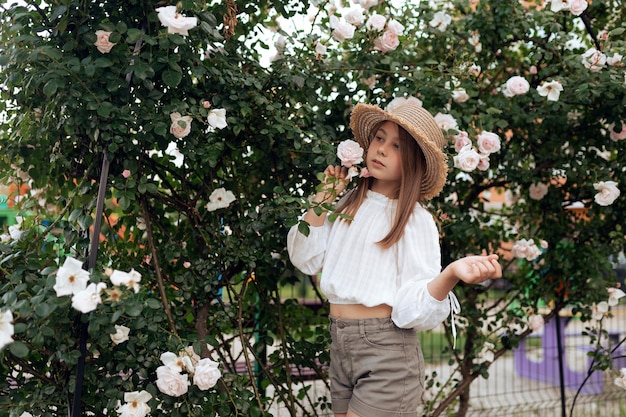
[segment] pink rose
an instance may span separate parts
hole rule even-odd
[[[123,169],[122,176],[125,178],[129,178],[131,175],[131,171],[127,169],[125,169],[124,171]]]
[[[336,16],[331,16],[330,22],[330,26],[332,30],[332,36],[336,41],[341,42],[350,39],[354,36],[355,28],[353,25],[345,21],[340,21]]]
[[[489,156],[484,154],[479,154],[480,159],[479,160],[477,167],[477,169],[481,171],[485,171],[489,169],[490,165],[490,163]]]
[[[613,123],[609,126],[610,136],[611,140],[616,141],[626,139],[626,124],[623,122],[621,122],[622,127],[620,132],[615,131],[615,123]]]
[[[537,67],[534,65],[532,65],[529,70],[529,73],[532,75],[534,75],[538,73]]]
[[[471,141],[468,136],[467,132],[463,131],[461,131],[454,139],[454,146],[457,153],[461,151],[465,146],[471,145]]]
[[[397,21],[393,19],[391,19],[387,24],[387,29],[398,36],[402,35],[404,30],[404,26]]]
[[[363,162],[363,157],[364,151],[361,147],[356,141],[352,140],[345,140],[338,145],[337,150],[337,155],[340,160],[342,165],[349,168],[354,165]]]
[[[592,72],[600,72],[606,63],[607,59],[606,55],[600,51],[594,48],[591,48],[582,55],[582,62],[584,66]]]
[[[492,153],[497,152],[501,149],[501,144],[499,136],[494,133],[490,132],[484,131],[477,138],[477,142],[478,148],[480,152],[487,155]]]
[[[384,28],[386,23],[386,18],[383,16],[375,13],[370,16],[370,17],[367,21],[365,25],[365,26],[368,30],[379,31],[383,31]]]
[[[454,162],[454,167],[462,170],[468,172],[470,172],[477,168],[481,158],[476,149],[470,146],[466,146],[453,158]]]
[[[530,329],[534,331],[541,329],[544,326],[545,322],[544,317],[541,315],[532,314],[534,315],[529,316],[528,319],[528,324]]]
[[[540,183],[532,184],[529,188],[529,195],[531,199],[536,200],[540,200],[547,194],[548,190],[548,188],[546,184],[539,182]]]
[[[101,30],[97,30],[95,33],[97,38],[94,44],[97,48],[99,52],[104,53],[109,53],[113,47],[117,43],[113,43],[108,40],[112,32]]]
[[[517,258],[524,258],[529,261],[531,261],[535,259],[541,255],[541,252],[532,239],[522,239],[517,241],[516,241],[514,245],[511,250],[513,256]]]
[[[454,117],[448,114],[438,113],[434,116],[435,121],[440,128],[446,131],[449,130],[457,130],[458,126],[457,122]]]
[[[607,206],[612,204],[620,195],[620,191],[617,186],[617,182],[613,181],[603,181],[594,184],[593,187],[599,192],[593,197],[596,203],[602,206]]]
[[[507,81],[506,86],[506,90],[513,95],[519,95],[524,94],[528,92],[530,87],[529,82],[524,78],[520,76],[513,76]]]
[[[586,0],[569,0],[568,2],[570,11],[573,15],[578,16],[582,14],[587,8],[588,4]]]
[[[202,104],[205,109],[207,109],[211,107],[211,104],[209,100],[204,100]]]
[[[394,50],[399,46],[399,41],[397,35],[391,31],[387,30],[379,37],[375,39],[374,44],[376,49],[382,52],[389,52]]]
[[[175,137],[180,139],[186,137],[190,133],[191,129],[191,124],[192,120],[191,116],[181,116],[181,114],[177,112],[170,113],[171,122],[170,131]]]
[[[159,366],[156,371],[157,377],[156,384],[159,390],[165,394],[175,397],[182,396],[188,392],[189,383],[187,374],[183,374],[166,366]]]
[[[365,18],[364,13],[363,15],[363,10],[360,6],[355,8],[351,9],[344,15],[344,19],[349,23],[358,27],[362,24]]]

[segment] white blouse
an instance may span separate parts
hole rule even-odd
[[[386,304],[392,306],[392,319],[398,327],[426,330],[436,327],[450,314],[451,306],[455,313],[459,305],[453,293],[441,301],[434,298],[427,289],[427,284],[441,272],[441,259],[438,230],[431,214],[418,203],[407,224],[402,239],[390,248],[384,249],[376,244],[390,231],[398,201],[370,190],[350,225],[338,217],[333,223],[327,219],[322,227],[309,227],[310,232],[308,237],[299,232],[296,224],[289,232],[287,245],[291,262],[305,274],[314,275],[322,272],[320,287],[330,303],[339,304],[362,304],[368,306]]]

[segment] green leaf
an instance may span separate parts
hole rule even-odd
[[[177,87],[181,81],[182,79],[182,74],[178,72],[171,70],[165,70],[162,75],[162,79],[165,84],[170,87]]]
[[[47,317],[55,310],[56,306],[56,305],[43,302],[41,302],[36,305],[34,310],[37,315],[42,318],[46,318]]]
[[[44,86],[43,90],[44,94],[48,97],[51,97],[55,95],[57,91],[59,85],[57,79],[53,79],[53,80],[48,81]]]
[[[11,343],[8,348],[12,354],[19,358],[24,358],[28,356],[29,352],[29,348],[22,342],[18,340]]]

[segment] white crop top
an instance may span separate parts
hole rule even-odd
[[[450,313],[451,308],[456,313],[458,309],[458,302],[452,292],[442,301],[435,299],[428,291],[427,284],[442,271],[438,230],[431,214],[418,203],[405,228],[404,234],[400,241],[386,250],[375,244],[386,236],[394,219],[397,201],[370,190],[350,225],[338,218],[333,223],[327,219],[323,226],[309,228],[310,232],[308,237],[299,232],[296,224],[289,232],[287,245],[291,262],[305,274],[314,275],[322,272],[320,288],[331,304],[362,304],[368,306],[386,304],[392,306],[392,319],[398,327],[428,330],[440,324]]]

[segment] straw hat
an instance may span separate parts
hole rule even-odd
[[[422,198],[426,200],[434,197],[439,194],[445,183],[447,176],[447,158],[443,150],[447,143],[438,124],[430,113],[414,101],[407,100],[387,110],[383,110],[379,106],[359,103],[355,106],[350,119],[350,127],[357,141],[364,149],[368,148],[372,137],[375,132],[371,131],[382,121],[392,121],[403,127],[416,141],[423,153],[426,161],[425,175],[422,179],[421,190]]]

